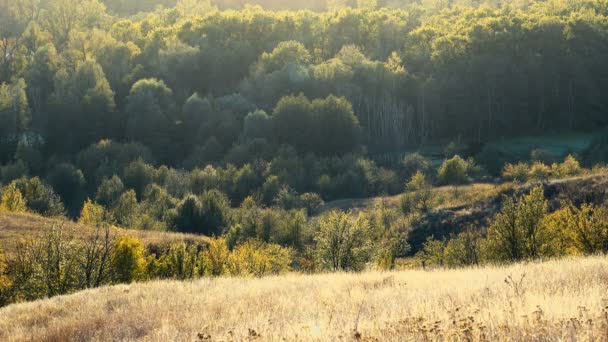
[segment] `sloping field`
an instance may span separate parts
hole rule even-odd
[[[61,226],[68,232],[73,232],[76,237],[86,238],[91,236],[96,233],[95,228],[79,224],[63,219],[52,219],[30,214],[17,214],[5,212],[0,212],[0,248],[4,249],[8,255],[13,252],[17,242],[28,237],[34,237],[40,235],[45,229],[49,229],[54,226]],[[185,234],[152,231],[130,230],[115,228],[113,232],[117,235],[129,235],[138,238],[146,245],[160,245],[176,241],[197,241],[204,242],[206,238],[201,236]]]
[[[103,288],[32,303],[13,305],[0,310],[0,341],[87,341],[94,340],[183,341],[211,340],[216,341],[262,340],[267,341],[295,340],[346,341],[358,340],[373,341],[501,340],[526,341],[606,341],[608,336],[608,257],[596,257],[585,259],[571,259],[544,263],[460,270],[416,271],[385,273],[306,275],[291,275],[258,279],[205,279],[192,282],[167,281]]]

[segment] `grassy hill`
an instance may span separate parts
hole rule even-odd
[[[258,279],[227,278],[205,279],[189,282],[166,281],[108,287],[26,304],[19,304],[0,309],[0,341],[65,341],[120,340],[148,341],[247,340],[399,341],[446,340],[566,340],[605,341],[608,337],[608,257],[595,257],[497,267],[476,268],[459,270],[413,271],[386,273],[307,275],[296,274]]]
[[[95,228],[79,224],[63,219],[59,219],[47,218],[31,214],[17,214],[5,212],[0,212],[0,246],[7,254],[11,254],[14,250],[16,242],[27,237],[34,237],[40,234],[43,230],[56,226],[62,226],[69,231],[73,231],[77,237],[85,238],[95,234]],[[145,245],[160,245],[176,241],[198,241],[202,242],[206,241],[206,237],[196,235],[153,231],[129,230],[118,228],[114,228],[116,235],[129,235],[137,238],[142,241]]]

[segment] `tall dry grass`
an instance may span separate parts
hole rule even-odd
[[[533,264],[460,270],[414,271],[387,273],[296,275],[258,279],[207,279],[191,282],[158,282],[103,288],[37,302],[10,306],[0,310],[0,341],[101,341],[112,340],[175,341],[308,340],[331,341],[339,340],[424,341],[514,340],[521,341],[608,341],[608,257],[595,257]]]

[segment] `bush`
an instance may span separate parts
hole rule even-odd
[[[293,253],[290,249],[284,248],[275,244],[268,244],[257,241],[249,241],[237,246],[230,255],[230,274],[240,276],[251,276],[260,277],[268,275],[276,275],[288,272],[291,268]]]
[[[5,256],[3,251],[0,247],[0,308],[8,304],[10,300],[11,294],[12,282],[7,273],[7,265]]]
[[[530,170],[529,166],[525,163],[519,163],[517,164],[506,164],[503,171],[503,177],[510,180],[521,183],[526,183],[530,174]]]
[[[400,202],[400,206],[403,213],[407,215],[415,211],[420,211],[425,212],[429,210],[433,195],[431,186],[427,181],[423,173],[418,171],[406,185],[406,189],[407,193],[402,196]]]
[[[468,177],[469,163],[457,155],[452,158],[445,161],[441,166],[438,171],[438,180],[440,184],[447,185],[456,185],[463,184],[468,182]]]
[[[146,268],[146,260],[144,247],[140,241],[130,237],[126,236],[121,238],[117,241],[111,257],[111,261],[112,279],[117,283],[130,283],[139,280],[144,279]]]
[[[78,223],[94,227],[99,227],[103,225],[107,221],[106,212],[104,207],[95,203],[88,199],[85,203],[83,207],[79,218]]]
[[[203,273],[203,269],[201,264],[202,258],[196,245],[188,245],[183,242],[171,244],[169,248],[166,252],[159,260],[155,260],[156,264],[156,270],[151,272],[156,276],[163,278],[169,278],[181,280],[192,279]]]
[[[535,162],[532,166],[529,171],[529,178],[533,180],[538,181],[544,182],[548,180],[551,176],[552,175],[552,171],[550,167],[546,165],[541,162]]]
[[[1,195],[2,193],[0,204],[0,210],[18,213],[23,213],[27,211],[27,205],[21,193],[14,183],[12,183],[1,190]]]
[[[300,196],[300,204],[302,208],[306,209],[308,215],[312,215],[317,214],[324,204],[324,202],[319,194],[313,193],[305,193]]]
[[[535,259],[542,256],[550,240],[549,232],[543,222],[548,210],[548,203],[544,196],[544,190],[540,186],[531,190],[529,194],[521,197],[518,201],[510,197],[504,201],[501,212],[493,219],[487,234],[486,254],[489,259],[499,261],[518,261],[526,259]]]
[[[554,174],[555,174],[561,177],[571,177],[580,175],[583,171],[580,164],[574,156],[568,155],[562,163],[558,164],[553,164],[552,166]]]
[[[315,237],[317,258],[320,266],[324,269],[332,271],[359,271],[363,269],[371,257],[371,242],[369,236],[371,228],[368,220],[361,215],[356,219],[351,218],[350,214],[337,211],[332,211],[319,220],[319,229]]]
[[[213,238],[209,240],[207,247],[203,252],[202,263],[205,275],[212,276],[216,276],[214,277],[225,275],[229,270],[229,263],[230,253],[225,238]]]

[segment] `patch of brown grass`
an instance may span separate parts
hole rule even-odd
[[[507,267],[490,267],[459,270],[439,270],[427,272],[419,270],[388,273],[376,272],[360,274],[291,275],[258,279],[231,278],[205,279],[192,282],[165,281],[103,288],[32,303],[13,305],[0,310],[0,341],[134,340],[139,341],[235,341],[250,340],[353,341],[439,341],[556,340],[608,341],[608,257],[595,257],[516,265]]]
[[[75,223],[62,218],[47,218],[32,214],[18,214],[0,211],[0,247],[8,254],[13,253],[17,242],[24,238],[35,237],[42,233],[44,229],[48,229],[53,226],[57,226],[62,225],[65,229],[74,231],[76,237],[86,238],[95,234],[95,228]],[[206,237],[189,234],[184,234],[154,231],[129,230],[118,228],[114,228],[114,232],[118,235],[129,235],[139,239],[146,245],[159,245],[177,241],[184,241],[203,242],[208,241]]]

